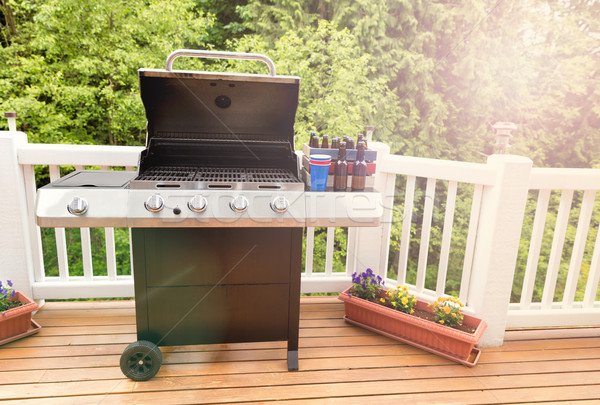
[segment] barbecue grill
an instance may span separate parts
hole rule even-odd
[[[125,375],[134,380],[146,380],[155,375],[163,360],[158,346],[261,341],[287,341],[287,362],[289,371],[298,369],[298,337],[302,236],[304,226],[376,226],[381,216],[380,196],[376,193],[356,193],[306,192],[304,183],[299,178],[299,162],[294,150],[294,122],[298,99],[300,78],[291,76],[278,76],[270,59],[263,55],[181,50],[168,55],[166,69],[139,69],[140,90],[148,121],[146,147],[141,153],[136,173],[112,171],[76,171],[38,190],[36,214],[41,227],[131,226],[136,307],[137,341],[125,348],[120,364]],[[269,65],[269,75],[181,71],[172,70],[173,59],[186,56],[254,59]]]

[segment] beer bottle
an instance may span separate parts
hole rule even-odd
[[[364,142],[362,141],[357,144],[357,152],[356,159],[353,166],[352,179],[352,191],[363,191],[365,187],[365,182],[367,165],[365,159],[364,154],[365,156]]]
[[[347,149],[355,149],[355,146],[354,141],[352,137],[347,137],[346,143]]]
[[[326,149],[330,148],[329,147],[329,138],[327,134],[324,134],[323,137],[321,145],[321,148]]]
[[[358,136],[357,140],[357,144],[362,141],[363,141],[365,146],[365,150],[368,149],[367,142],[367,140],[363,133],[359,133]]]
[[[346,142],[339,142],[338,157],[335,163],[334,170],[334,191],[345,191],[347,187],[348,177],[348,163],[346,159]]]
[[[310,139],[309,146],[312,148],[318,148],[319,146],[319,139],[316,133],[317,132],[311,131],[310,134]]]
[[[335,137],[332,139],[332,143],[331,148],[334,149],[339,149],[340,142],[340,138],[339,137]]]

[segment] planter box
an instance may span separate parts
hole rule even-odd
[[[38,304],[20,292],[16,292],[14,300],[24,303],[24,305],[5,311],[3,316],[0,312],[0,345],[1,345],[32,334],[37,332],[41,327],[31,319],[32,312],[38,309]]]
[[[338,299],[344,302],[345,310],[345,321],[402,342],[406,343],[468,366],[474,366],[478,360],[480,351],[474,347],[479,341],[487,325],[483,320],[465,314],[463,323],[475,328],[475,332],[471,334],[408,314],[353,296],[349,296],[349,288],[339,295]],[[432,313],[431,309],[426,303],[419,301],[416,308]]]

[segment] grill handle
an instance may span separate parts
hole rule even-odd
[[[273,62],[270,58],[263,54],[235,52],[217,51],[196,50],[184,49],[174,50],[167,58],[166,63],[166,71],[172,71],[172,66],[175,59],[182,56],[191,57],[225,59],[256,60],[265,63],[268,67],[270,76],[275,76],[276,74],[275,66]]]

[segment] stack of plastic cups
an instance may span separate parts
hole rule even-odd
[[[311,191],[326,191],[327,180],[331,161],[331,156],[327,155],[320,155],[316,154],[310,156],[310,164],[311,186]]]

